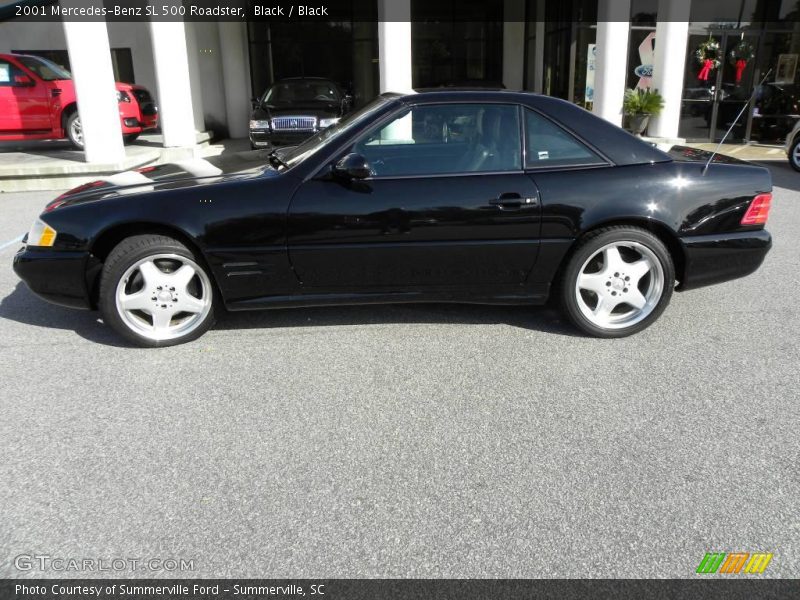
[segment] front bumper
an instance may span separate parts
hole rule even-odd
[[[139,105],[132,103],[120,103],[120,120],[123,134],[133,134],[140,133],[146,130],[155,129],[158,125],[158,112],[154,105],[151,106],[145,110]]]
[[[89,292],[91,280],[98,274],[87,252],[57,251],[50,248],[42,248],[23,246],[13,258],[13,268],[15,272],[35,294],[52,303],[72,308],[90,309],[92,306]]]
[[[288,145],[297,145],[314,134],[314,132],[308,131],[295,132],[289,131],[251,130],[249,132],[249,138],[252,146],[257,147],[266,147]]]
[[[680,239],[684,250],[685,262],[684,275],[678,290],[692,289],[744,277],[753,273],[759,268],[772,245],[771,235],[765,230],[755,230],[742,232],[685,237]]]

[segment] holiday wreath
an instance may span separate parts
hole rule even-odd
[[[701,70],[698,74],[698,80],[707,81],[712,71],[720,66],[719,53],[719,42],[711,36],[709,39],[699,45],[695,53],[695,57],[701,66]]]

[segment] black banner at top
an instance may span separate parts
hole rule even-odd
[[[158,21],[254,21],[258,22],[335,21],[371,22],[376,21],[413,21],[417,22],[456,21],[493,21],[520,22],[553,19],[564,21],[594,23],[597,18],[596,6],[582,2],[560,6],[556,13],[536,14],[534,4],[521,0],[510,2],[503,0],[220,0],[23,0],[7,2],[0,1],[0,21],[15,20],[30,22],[77,21],[137,22]]]

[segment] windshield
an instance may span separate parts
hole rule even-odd
[[[334,83],[324,80],[298,80],[296,81],[286,81],[277,83],[270,87],[264,95],[263,104],[276,105],[292,104],[317,101],[321,102],[339,102],[341,98],[338,88]]]
[[[52,62],[42,58],[29,56],[17,56],[17,60],[43,80],[47,81],[62,80],[68,80],[72,78],[70,72]]]
[[[299,145],[284,152],[278,151],[279,159],[289,168],[315,153],[342,135],[370,118],[394,100],[392,97],[378,97],[358,111],[349,114],[336,124],[329,127],[319,132],[307,139]]]

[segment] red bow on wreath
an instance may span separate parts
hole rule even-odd
[[[743,72],[747,65],[749,61],[742,59],[738,59],[735,64],[736,74],[736,83],[740,85],[743,73]]]
[[[702,67],[698,75],[698,80],[707,81],[711,72],[714,67],[714,62],[710,59],[705,59]]]

